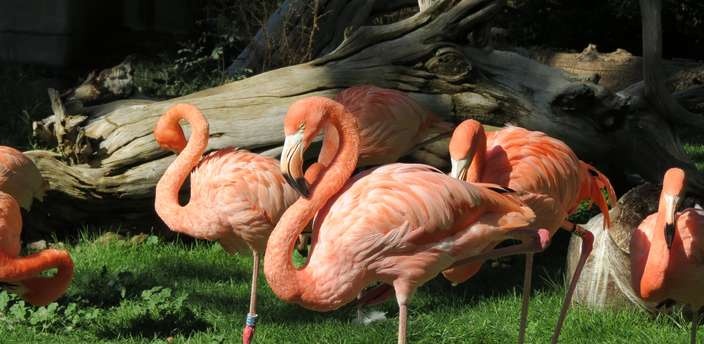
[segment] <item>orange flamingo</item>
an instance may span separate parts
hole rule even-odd
[[[315,136],[328,124],[333,125],[338,133],[339,146],[330,164],[323,167],[307,198],[301,197],[286,210],[270,236],[264,261],[264,274],[273,292],[284,301],[319,311],[334,310],[353,300],[365,286],[377,280],[394,287],[399,308],[399,343],[406,343],[407,304],[417,287],[453,265],[467,263],[485,249],[485,243],[500,238],[513,238],[521,240],[521,244],[493,251],[489,255],[512,254],[540,250],[547,244],[548,234],[546,230],[530,230],[534,217],[533,212],[511,196],[456,180],[431,167],[418,164],[392,164],[365,171],[348,181],[357,164],[360,137],[356,118],[339,103],[324,97],[311,97],[292,103],[284,119],[285,140],[280,169],[300,192],[310,190],[301,186],[303,154]],[[297,269],[292,265],[291,256],[297,236],[315,216],[312,246],[305,268]]]
[[[298,193],[288,185],[281,174],[277,160],[235,148],[221,149],[202,157],[208,143],[209,132],[207,120],[196,107],[186,104],[179,104],[170,108],[159,120],[153,132],[160,147],[180,153],[156,185],[155,210],[170,229],[200,239],[217,240],[228,253],[252,251],[253,263],[250,304],[243,335],[243,343],[250,343],[254,335],[257,316],[256,311],[256,292],[260,255],[264,253],[268,237],[284,210],[298,198]],[[179,205],[179,191],[190,173],[191,198],[186,205]],[[193,132],[187,143],[179,122],[183,118],[191,125]]]
[[[35,165],[25,155],[11,147],[0,146],[0,284],[12,291],[31,304],[39,306],[47,305],[62,296],[69,286],[73,276],[73,263],[68,252],[61,250],[49,249],[24,257],[19,257],[20,249],[20,235],[22,227],[22,220],[20,210],[20,205],[27,209],[31,208],[32,198],[42,198],[46,185]],[[42,277],[39,273],[57,267],[57,273],[52,277]]]
[[[406,93],[392,89],[387,89],[370,85],[358,85],[343,90],[336,95],[335,100],[342,105],[357,119],[360,139],[359,156],[357,163],[357,168],[386,164],[398,161],[402,156],[407,154],[426,140],[431,142],[434,138],[425,139],[432,133],[449,133],[452,127],[450,123],[443,121],[410,97]],[[318,157],[318,163],[328,166],[332,161],[338,149],[339,135],[333,125],[327,124],[324,128],[324,137],[320,153]],[[308,242],[310,233],[307,229],[301,236],[297,248],[302,253]],[[306,173],[311,173],[309,168]],[[306,185],[301,183],[301,188]]]
[[[33,199],[42,200],[47,189],[48,185],[33,162],[21,152],[11,147],[5,146],[0,146],[0,190],[9,194],[19,203],[21,207],[28,211],[30,211]]]
[[[455,129],[449,146],[452,166],[451,176],[470,182],[480,182],[493,183],[524,193],[519,199],[533,209],[537,217],[536,225],[541,228],[547,228],[552,236],[561,227],[582,238],[582,249],[578,264],[567,291],[552,340],[556,343],[583,266],[592,249],[593,237],[591,233],[567,221],[567,216],[573,212],[582,200],[588,199],[597,204],[604,216],[606,227],[609,223],[608,204],[601,192],[601,188],[607,188],[610,203],[616,200],[615,193],[607,178],[591,166],[581,161],[566,144],[539,131],[530,131],[522,128],[511,126],[487,134],[477,120],[466,120]],[[526,263],[522,307],[520,319],[519,343],[524,342],[532,269],[533,257],[530,252],[526,258]],[[444,272],[446,277],[456,283],[466,280],[479,270],[481,263],[474,263]]]
[[[671,168],[665,174],[657,212],[648,216],[632,234],[630,245],[631,271],[631,284],[635,292],[644,300],[657,303],[675,302],[689,306],[693,312],[691,332],[691,343],[696,344],[697,328],[702,316],[704,304],[704,251],[704,210],[691,208],[676,212],[685,192],[686,179],[684,171],[678,168]]]

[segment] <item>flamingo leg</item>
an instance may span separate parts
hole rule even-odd
[[[570,306],[572,297],[576,288],[577,283],[587,259],[592,251],[594,238],[592,233],[584,229],[579,226],[568,221],[564,221],[562,227],[565,228],[572,228],[568,230],[575,235],[579,236],[582,240],[581,253],[576,267],[565,296],[554,332],[550,342],[554,344],[557,343],[563,324]]]
[[[258,252],[253,250],[253,264],[252,275],[251,290],[249,311],[246,318],[246,324],[243,330],[242,340],[243,344],[251,344],[254,337],[257,317],[256,310],[256,295],[257,283],[259,268],[259,256]]]
[[[513,239],[520,240],[521,243],[505,247],[494,249],[481,254],[456,261],[448,268],[475,262],[482,262],[489,259],[493,259],[506,256],[539,252],[543,251],[549,244],[550,236],[549,231],[542,229],[537,230],[514,230],[509,233],[508,238]]]
[[[697,340],[697,330],[699,323],[701,319],[704,314],[704,308],[700,308],[699,310],[694,311],[695,313],[693,316],[691,329],[690,336],[690,340],[691,344],[696,344]]]
[[[398,344],[407,344],[407,319],[408,313],[407,304],[403,304],[399,303],[399,315]]]
[[[523,344],[525,341],[525,336],[527,320],[527,316],[529,304],[532,279],[533,253],[526,254],[524,277],[522,297],[522,303],[519,324],[519,328],[518,343]]]

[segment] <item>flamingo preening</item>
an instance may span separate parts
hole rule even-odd
[[[18,256],[21,249],[20,236],[22,228],[21,206],[29,210],[33,198],[41,199],[46,188],[46,184],[35,165],[25,155],[11,147],[0,146],[0,283],[17,294],[30,304],[41,306],[47,305],[63,295],[71,283],[74,265],[69,254],[65,250],[48,249],[23,257]],[[39,274],[52,268],[57,268],[57,273],[51,277],[44,277]]]
[[[580,160],[566,144],[539,131],[531,131],[518,127],[510,126],[487,134],[477,120],[466,120],[455,128],[449,147],[453,177],[470,182],[494,183],[524,193],[519,198],[536,213],[536,226],[549,229],[551,237],[561,227],[582,238],[582,247],[580,257],[566,294],[552,339],[553,344],[557,341],[582,269],[592,249],[593,235],[588,231],[567,221],[567,216],[574,212],[582,200],[589,200],[595,203],[604,215],[605,225],[609,225],[608,204],[600,190],[605,187],[609,195],[609,202],[616,202],[615,193],[608,179],[593,167]],[[522,308],[520,317],[519,344],[524,341],[533,259],[532,253],[528,253],[526,259],[526,269],[524,283]],[[479,270],[481,263],[474,263],[444,272],[446,277],[456,283],[466,280]]]
[[[256,309],[256,293],[260,256],[264,251],[270,233],[286,208],[298,198],[298,194],[285,181],[279,169],[277,160],[235,148],[222,149],[203,156],[208,143],[209,132],[207,120],[196,107],[186,104],[179,104],[170,108],[159,120],[153,132],[160,147],[180,153],[157,183],[155,199],[155,211],[170,229],[196,238],[218,241],[228,253],[252,251],[253,259],[250,305],[243,334],[243,343],[250,343],[254,335],[257,316]],[[186,205],[179,204],[179,190],[190,174],[190,199]],[[187,142],[179,122],[183,118],[191,125],[192,135]]]
[[[465,183],[445,175],[435,168],[418,164],[391,164],[363,172],[348,181],[356,166],[359,154],[360,138],[357,119],[342,104],[323,97],[307,97],[291,105],[284,119],[285,141],[281,161],[281,169],[295,188],[308,196],[300,198],[286,210],[270,235],[264,260],[264,274],[273,292],[282,300],[318,311],[334,310],[353,300],[365,286],[377,281],[393,286],[399,307],[399,343],[406,343],[407,304],[418,286],[456,264],[465,264],[487,249],[486,243],[510,238],[521,240],[521,244],[493,251],[489,254],[515,254],[540,250],[547,245],[548,235],[546,230],[532,230],[535,214],[503,189],[494,190]],[[338,146],[329,164],[322,167],[319,176],[309,189],[304,183],[302,166],[303,153],[318,133],[328,125],[332,125],[338,134]],[[294,268],[291,257],[297,237],[314,217],[312,246],[306,265],[300,269]]]
[[[691,343],[696,344],[697,325],[701,319],[704,305],[704,237],[704,210],[689,208],[677,213],[677,208],[685,194],[686,177],[684,171],[678,168],[671,168],[665,174],[657,212],[650,215],[643,221],[632,234],[630,245],[631,273],[631,285],[638,296],[647,301],[657,303],[672,301],[689,306],[693,312],[691,332]]]

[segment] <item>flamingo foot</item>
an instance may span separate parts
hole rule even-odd
[[[560,313],[558,319],[551,341],[552,344],[557,344],[561,330],[571,303],[572,297],[576,288],[577,283],[587,259],[592,251],[593,247],[594,238],[592,233],[576,225],[573,225],[571,232],[575,235],[579,236],[582,240],[581,253],[567,292],[563,301]]]
[[[257,318],[257,314],[248,313],[246,320],[246,325],[243,330],[242,339],[242,344],[251,344],[253,340],[255,334],[255,330]]]

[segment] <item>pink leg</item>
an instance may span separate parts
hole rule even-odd
[[[407,305],[408,301],[413,293],[414,289],[405,281],[397,280],[393,283],[399,308],[399,313],[398,344],[407,344],[407,325],[408,309]]]
[[[690,335],[691,339],[690,340],[691,344],[696,344],[697,340],[696,341],[697,335],[697,329],[700,321],[704,313],[702,309],[696,309],[692,307],[694,314],[693,313],[692,325]]]
[[[522,303],[519,324],[519,328],[518,343],[523,344],[525,341],[525,336],[527,320],[527,315],[531,290],[532,278],[533,253],[527,253],[526,256],[524,276],[523,290],[522,297]]]
[[[594,238],[592,233],[578,226],[567,221],[564,221],[562,226],[567,229],[575,235],[579,236],[582,240],[582,244],[580,256],[569,286],[565,296],[555,329],[551,341],[553,344],[557,343],[563,324],[570,306],[572,297],[583,268],[592,250]]]
[[[259,265],[259,256],[257,251],[253,251],[253,266],[249,312],[246,319],[246,324],[243,330],[242,340],[243,344],[251,344],[255,333],[256,322],[257,318],[256,309],[256,294],[257,284]]]
[[[493,259],[506,256],[539,252],[543,251],[549,245],[550,239],[549,231],[545,229],[541,229],[537,230],[515,230],[510,232],[508,238],[519,240],[522,243],[491,250],[481,254],[456,261],[449,268],[474,262],[483,262],[484,260]]]

